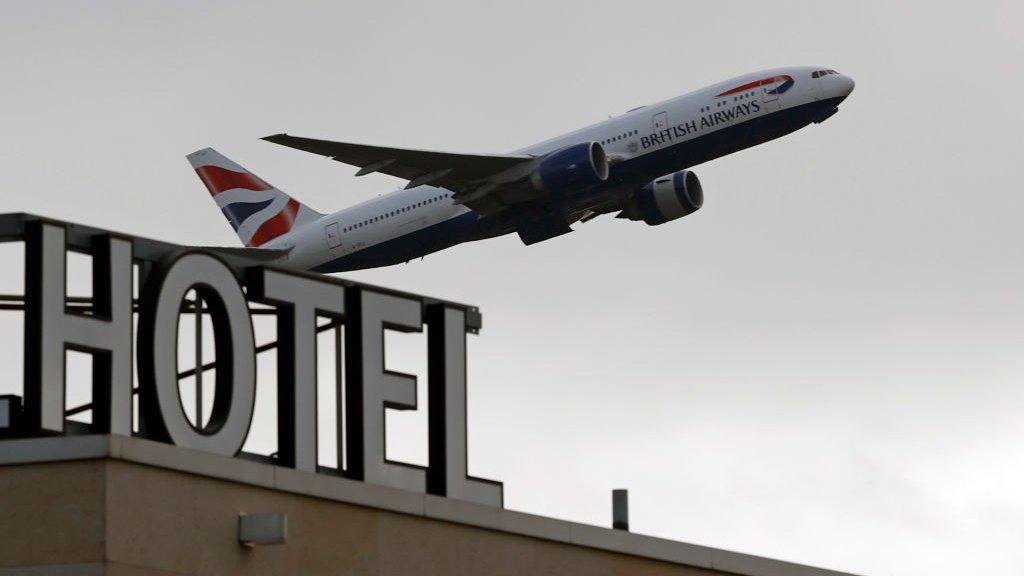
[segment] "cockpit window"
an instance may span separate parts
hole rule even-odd
[[[825,76],[831,74],[838,74],[838,72],[834,70],[829,69],[827,70],[822,70],[816,71],[812,73],[812,78],[817,78]]]

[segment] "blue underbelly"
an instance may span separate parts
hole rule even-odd
[[[637,183],[642,186],[651,180],[678,170],[685,169],[780,137],[802,128],[834,111],[842,99],[837,98],[819,101],[773,112],[669,146],[657,151],[627,160],[612,166],[608,186],[616,186],[628,183]]]
[[[368,247],[317,266],[312,270],[323,273],[340,272],[398,264],[413,259],[459,244],[479,231],[478,216],[476,212],[469,212],[455,217]]]
[[[612,165],[607,184],[574,196],[571,203],[583,205],[606,190],[627,185],[641,186],[658,177],[781,137],[832,113],[842,100],[837,98],[807,104],[774,112],[730,126]],[[356,270],[397,264],[468,241],[490,237],[511,231],[510,222],[490,219],[481,220],[476,212],[468,212],[461,215],[329,261],[316,267],[314,271],[326,273]]]

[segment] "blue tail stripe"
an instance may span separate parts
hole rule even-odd
[[[261,202],[237,202],[224,206],[222,211],[234,229],[237,231],[241,225],[246,219],[270,205],[274,201],[272,199]]]

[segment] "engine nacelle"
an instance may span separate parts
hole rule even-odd
[[[538,190],[557,193],[599,184],[607,179],[609,174],[609,164],[603,147],[598,142],[589,142],[569,146],[551,153],[541,160],[530,177],[532,185]]]
[[[688,170],[682,170],[650,182],[634,195],[630,215],[651,225],[658,225],[690,214],[698,210],[703,205],[703,193],[701,184],[696,174]]]

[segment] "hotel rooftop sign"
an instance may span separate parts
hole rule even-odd
[[[256,389],[256,346],[251,315],[256,308],[277,315],[277,465],[317,474],[317,396],[316,333],[326,328],[344,329],[344,414],[339,414],[339,439],[344,437],[345,469],[336,471],[347,478],[412,492],[425,493],[501,507],[502,484],[468,476],[466,457],[466,332],[476,333],[481,325],[480,313],[473,307],[323,276],[267,267],[244,251],[190,248],[22,214],[0,214],[0,242],[25,242],[24,334],[25,338],[24,393],[0,399],[0,433],[21,438],[70,434],[66,404],[66,350],[92,355],[92,420],[87,433],[139,437],[222,456],[239,457],[253,419]],[[425,468],[388,461],[385,452],[385,409],[416,410],[417,381],[414,376],[385,370],[384,330],[418,332],[427,327],[429,403],[429,465]],[[190,423],[179,396],[178,345],[179,315],[189,307],[185,296],[194,290],[201,300],[198,311],[212,318],[216,355],[213,403],[208,424]],[[92,255],[92,298],[81,303],[66,296],[67,251]],[[133,396],[138,395],[138,412],[133,411]],[[185,375],[203,372],[202,365]]]
[[[365,507],[539,541],[583,547],[745,576],[844,576],[848,574],[798,564],[503,509],[502,484],[468,476],[466,460],[466,333],[476,333],[482,324],[479,312],[473,307],[331,278],[270,268],[241,251],[190,248],[22,214],[0,214],[0,242],[25,242],[25,296],[0,296],[0,310],[24,310],[25,376],[23,396],[0,396],[0,468],[80,460],[112,460]],[[429,405],[429,465],[425,468],[387,461],[384,449],[384,410],[416,408],[416,378],[384,369],[384,329],[418,331],[427,326]],[[316,332],[334,330],[345,360],[336,359],[337,382],[344,382],[345,411],[339,415],[338,437],[347,462],[343,470],[317,466]],[[261,457],[240,452],[253,419],[258,352],[277,348],[277,456]],[[214,324],[216,360],[179,373],[177,366],[178,322],[181,313],[209,314]],[[216,367],[211,418],[204,426],[189,422],[179,394],[179,379]],[[67,349],[92,355],[92,399],[90,405],[66,408]],[[92,297],[68,297],[65,289],[68,250],[92,255]],[[277,320],[277,342],[256,346],[252,320],[253,314],[273,314]],[[93,421],[86,426],[67,417],[91,408]],[[36,487],[8,483],[17,499]],[[9,531],[18,547],[26,527],[19,524]],[[197,290],[199,303],[184,301],[190,290]],[[375,537],[396,542],[387,530]],[[128,473],[122,465],[110,474]]]

